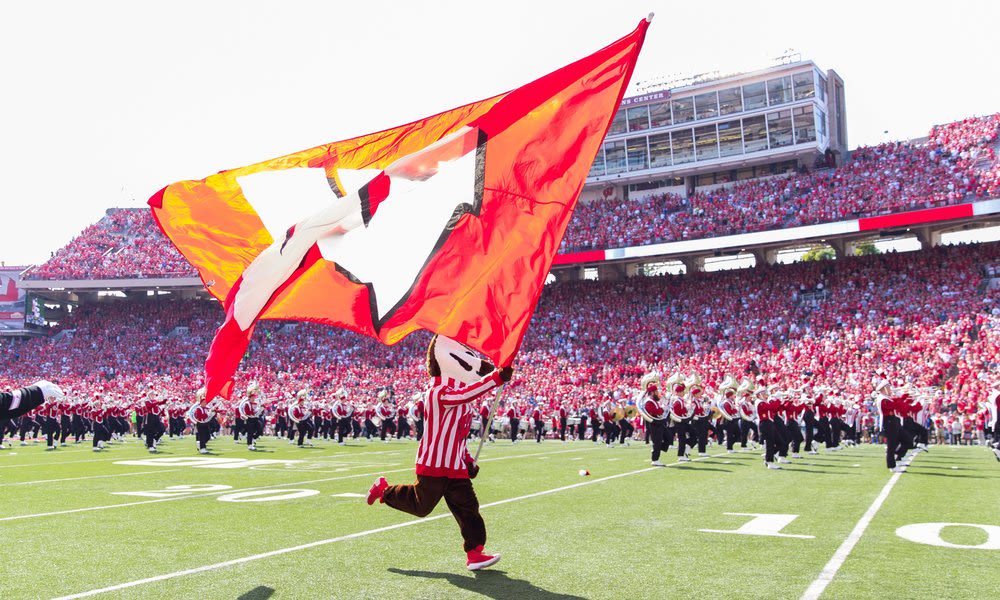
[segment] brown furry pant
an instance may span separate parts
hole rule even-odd
[[[464,542],[464,550],[468,552],[479,546],[484,546],[486,541],[485,524],[479,512],[479,504],[470,480],[417,475],[415,485],[391,485],[384,491],[383,499],[386,504],[398,510],[420,517],[424,517],[431,513],[442,497],[458,523]]]

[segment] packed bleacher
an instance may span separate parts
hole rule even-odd
[[[1000,196],[1000,166],[996,154],[1000,113],[934,127],[925,141],[895,142],[855,149],[849,161],[837,168],[740,181],[732,184],[698,190],[688,198],[673,193],[640,195],[625,202],[615,196],[578,204],[561,246],[562,252],[644,245],[822,223],[884,213],[948,205],[966,201]],[[25,278],[38,280],[196,277],[196,273],[162,234],[146,209],[111,209],[103,219],[88,228],[44,263],[27,271]]]
[[[1000,195],[1000,165],[996,157],[997,134],[1000,129],[1000,113],[934,127],[926,140],[915,142],[893,142],[855,149],[849,160],[837,168],[740,181],[732,184],[698,190],[688,199],[672,194],[654,194],[630,199],[627,203],[616,197],[602,198],[579,206],[563,240],[562,251],[634,246],[767,230],[851,219],[865,216],[948,205]]]
[[[25,279],[40,280],[123,279],[158,278],[163,277],[196,277],[196,272],[165,237],[155,223],[148,209],[111,209],[100,221],[88,227],[67,245],[55,252],[49,260],[25,273]]]
[[[518,373],[508,392],[511,399],[551,406],[630,397],[641,374],[649,370],[700,372],[711,385],[727,374],[758,373],[783,389],[798,389],[803,373],[811,373],[814,386],[826,386],[849,399],[864,401],[871,393],[871,378],[877,369],[885,369],[895,382],[906,381],[934,398],[934,412],[973,419],[988,389],[1000,383],[1000,305],[983,266],[1000,260],[1000,244],[938,247],[931,250],[678,276],[636,277],[618,281],[582,281],[551,284],[543,295],[517,363]],[[70,331],[53,338],[0,342],[0,352],[7,364],[0,375],[0,388],[41,377],[53,378],[79,398],[109,391],[156,389],[180,400],[190,399],[200,384],[202,363],[223,311],[215,301],[155,299],[141,301],[111,299],[82,306],[58,328]],[[259,326],[240,372],[238,386],[255,379],[270,398],[282,398],[306,386],[327,394],[343,385],[355,400],[370,401],[379,388],[388,387],[405,399],[426,385],[423,364],[427,334],[415,334],[391,348],[349,332],[316,325],[267,322]]]

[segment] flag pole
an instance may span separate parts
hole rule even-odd
[[[490,432],[490,428],[500,401],[501,395],[507,383],[503,383],[497,390],[489,415],[487,422],[483,424],[479,445],[473,459],[473,464],[478,464],[478,459],[486,439]]]

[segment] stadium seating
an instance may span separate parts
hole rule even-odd
[[[171,277],[196,277],[196,272],[166,239],[156,225],[148,209],[111,209],[104,218],[87,228],[67,245],[56,252],[47,262],[28,271],[25,275],[25,279],[38,280],[124,279]]]
[[[1000,305],[983,266],[1000,261],[1000,244],[942,247],[914,253],[889,254],[683,276],[637,277],[619,281],[585,281],[551,284],[544,293],[518,361],[518,375],[508,391],[509,399],[551,407],[565,401],[571,406],[608,397],[630,398],[640,375],[649,369],[699,371],[710,384],[725,376],[757,371],[786,390],[800,387],[802,373],[812,373],[814,383],[856,401],[868,398],[874,369],[887,368],[892,378],[934,392],[935,409],[974,416],[987,389],[1000,383]],[[172,299],[110,300],[80,307],[60,328],[76,331],[58,338],[0,342],[0,352],[10,364],[0,376],[0,387],[44,376],[60,382],[78,396],[152,388],[184,400],[199,386],[202,361],[223,313],[216,302]],[[308,386],[324,394],[344,385],[354,399],[371,400],[377,388],[389,387],[404,400],[424,386],[423,353],[429,336],[417,333],[391,348],[352,333],[317,325],[268,322],[259,327],[240,373],[240,384],[255,378],[272,399]],[[189,328],[187,333],[173,334],[178,326]]]
[[[856,149],[848,162],[836,169],[743,181],[709,190],[698,190],[689,199],[676,194],[654,194],[623,201],[617,196],[579,204],[563,239],[561,252],[633,246],[767,230],[841,220],[876,214],[946,205],[974,199],[1000,197],[1000,163],[995,156],[1000,113],[934,127],[924,142],[894,142]],[[114,209],[42,264],[28,271],[25,278],[37,280],[195,277],[196,273],[165,239],[146,209]]]
[[[579,206],[560,247],[565,252],[598,248],[625,247],[783,228],[841,220],[886,213],[948,205],[980,198],[992,198],[1000,195],[1000,164],[996,159],[997,134],[1000,129],[1000,113],[985,117],[973,118],[933,128],[925,141],[888,143],[856,149],[846,163],[836,169],[743,181],[706,191],[698,190],[687,200],[675,195],[657,195],[633,199],[626,203],[615,197],[598,200]]]

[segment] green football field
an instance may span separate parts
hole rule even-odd
[[[487,446],[476,486],[489,534],[487,551],[502,552],[502,561],[493,569],[475,574],[466,571],[458,528],[443,504],[429,517],[421,520],[380,505],[368,507],[362,498],[377,473],[385,474],[391,483],[411,482],[415,442],[353,442],[344,447],[321,441],[305,450],[265,437],[254,454],[225,437],[212,442],[213,455],[199,456],[192,437],[163,443],[159,455],[149,455],[134,438],[97,455],[86,445],[46,452],[40,444],[0,451],[0,592],[3,598],[433,598],[995,598],[1000,588],[1000,465],[984,447],[935,447],[914,457],[907,473],[894,477],[885,469],[881,447],[856,448],[801,459],[781,471],[765,471],[758,452],[727,454],[718,445],[692,463],[650,469],[647,446],[606,448],[589,442],[498,443]]]

